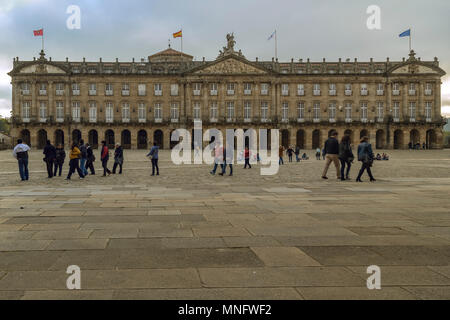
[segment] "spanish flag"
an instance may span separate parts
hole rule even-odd
[[[173,37],[176,38],[180,38],[181,37],[182,39],[182,30],[181,30],[178,32],[173,34]]]

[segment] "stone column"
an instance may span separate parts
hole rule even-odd
[[[433,105],[432,115],[432,119],[435,121],[439,120],[439,119],[441,116],[441,81],[440,79],[435,81],[435,87],[434,94],[435,92],[435,97]]]

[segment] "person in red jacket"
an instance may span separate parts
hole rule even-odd
[[[251,169],[250,160],[250,151],[248,147],[246,147],[244,152],[245,164],[244,169],[248,168],[247,167],[248,165],[249,169]]]
[[[104,170],[104,172],[103,176],[107,176],[105,175],[108,174],[108,177],[111,173],[111,172],[107,167],[107,163],[109,159],[109,150],[106,144],[106,141],[102,141],[101,158],[102,166]]]

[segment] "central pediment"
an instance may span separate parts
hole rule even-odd
[[[193,74],[212,75],[231,75],[235,74],[246,75],[260,75],[267,74],[267,70],[264,69],[244,59],[236,57],[231,56],[211,63],[202,67],[198,68],[192,72]]]

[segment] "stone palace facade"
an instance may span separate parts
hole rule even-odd
[[[42,51],[39,58],[32,61],[20,61],[14,58],[13,69],[9,74],[12,79],[13,139],[21,138],[35,148],[43,148],[46,140],[67,145],[82,138],[95,147],[104,139],[111,145],[118,141],[126,148],[147,149],[154,141],[166,149],[171,147],[170,135],[173,130],[179,128],[193,129],[194,120],[202,120],[204,129],[263,128],[280,130],[280,141],[284,146],[297,145],[304,149],[314,149],[322,146],[330,131],[337,130],[341,136],[346,132],[356,144],[361,136],[368,136],[377,149],[406,149],[409,142],[427,144],[429,148],[442,148],[443,142],[441,107],[441,77],[446,73],[440,68],[437,57],[432,61],[421,61],[412,50],[408,59],[401,61],[362,62],[346,60],[315,62],[293,59],[289,62],[249,60],[239,51],[235,50],[234,35],[227,35],[228,42],[215,61],[193,61],[193,57],[170,48],[140,61],[90,62],[53,61]]]

